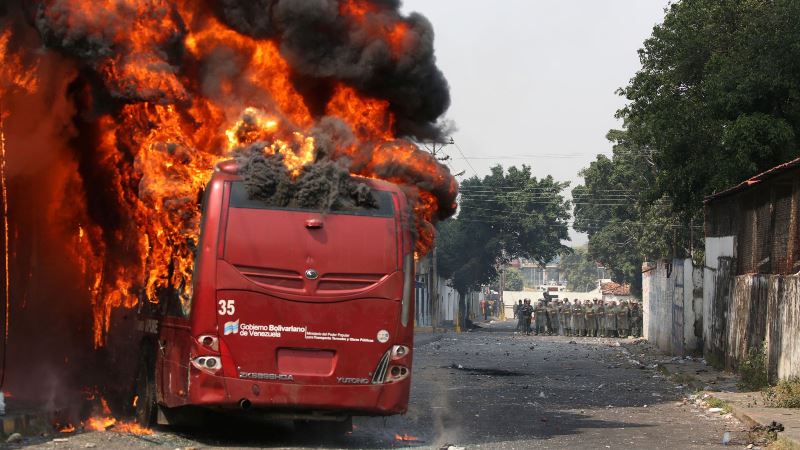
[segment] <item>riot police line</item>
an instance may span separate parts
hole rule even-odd
[[[642,312],[638,302],[634,301],[607,301],[597,299],[572,302],[567,297],[563,301],[555,300],[548,302],[540,299],[534,306],[529,299],[525,299],[514,305],[514,315],[517,320],[516,332],[528,335],[557,335],[577,337],[589,337],[626,338],[630,336],[637,338],[641,336],[642,328]]]

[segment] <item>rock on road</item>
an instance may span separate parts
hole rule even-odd
[[[221,419],[194,430],[158,429],[153,436],[138,437],[112,432],[57,436],[59,443],[52,440],[27,441],[35,448],[49,449],[88,448],[275,448],[439,448],[447,444],[470,448],[504,449],[551,448],[637,448],[658,449],[722,447],[724,432],[742,433],[742,426],[734,420],[682,401],[689,394],[655,370],[644,367],[618,340],[598,338],[540,337],[513,335],[510,321],[467,333],[444,335],[440,340],[416,345],[411,405],[407,416],[386,418],[356,418],[353,434],[337,440],[312,436],[294,429],[288,424],[251,424]],[[410,441],[397,441],[398,436],[418,439]]]

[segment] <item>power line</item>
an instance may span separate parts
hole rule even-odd
[[[579,194],[573,194],[571,195],[567,192],[475,192],[458,192],[463,197],[470,198],[545,198],[564,197],[594,199],[600,200],[613,198],[622,200],[635,199],[638,197],[632,194],[610,193],[597,195]]]
[[[507,200],[502,201],[503,204],[528,204],[559,205],[569,202],[571,205],[590,206],[635,206],[628,202],[617,201],[614,199],[609,199],[601,202],[572,201],[568,199],[556,199],[538,198],[536,199],[531,199],[527,200],[523,199]]]
[[[501,223],[508,217],[488,216],[474,216],[476,217],[465,218],[455,217],[450,220],[473,223],[483,223],[490,224]],[[599,222],[591,224],[587,224],[581,225],[582,228],[593,229],[597,230],[605,228],[612,224],[618,224],[622,226],[632,225],[636,226],[653,225],[652,223],[644,222],[632,222],[627,221],[623,222]],[[690,226],[675,224],[657,225],[664,228],[689,229],[699,229],[703,226]],[[551,223],[537,224],[537,226],[559,227],[568,226],[574,228],[574,221],[568,221],[562,224],[556,223]]]
[[[566,189],[554,186],[550,187],[516,186],[466,186],[462,184],[459,188],[462,191],[467,191],[506,192],[546,191],[552,191],[556,190],[561,191]],[[638,191],[631,189],[600,189],[596,190],[580,189],[573,189],[576,191],[589,194],[595,193],[612,192],[633,193]]]
[[[477,172],[471,164],[469,159],[467,158],[462,150],[458,144],[451,138],[451,141],[455,146],[467,164],[473,172],[477,178],[480,178]]]
[[[574,153],[572,154],[532,154],[510,155],[484,156],[476,156],[468,157],[462,156],[462,158],[455,158],[453,159],[476,160],[501,160],[524,159],[542,158],[543,159],[573,159],[582,158],[593,155],[595,156],[598,154],[584,154]]]

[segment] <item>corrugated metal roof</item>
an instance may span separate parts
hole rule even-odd
[[[800,158],[798,158],[774,167],[766,171],[752,177],[737,185],[723,191],[711,195],[705,198],[704,203],[707,203],[721,197],[727,196],[748,188],[757,184],[771,177],[779,175],[784,172],[793,168],[800,166]]]

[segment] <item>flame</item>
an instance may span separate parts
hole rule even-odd
[[[374,13],[377,9],[373,4],[365,0],[347,0],[340,2],[340,6],[339,11],[341,16],[350,16],[361,22],[365,21],[365,16],[369,13]]]
[[[333,96],[327,106],[326,113],[331,116],[338,117],[348,124],[358,138],[366,141],[375,140],[388,141],[394,139],[393,129],[394,125],[394,118],[389,111],[389,101],[374,99],[359,96],[355,89],[341,84],[336,87]]]
[[[137,395],[135,395],[132,402],[132,407],[136,408],[137,404],[138,404],[139,396]]]
[[[154,434],[153,430],[142,426],[135,422],[120,421],[111,416],[104,415],[90,417],[82,425],[83,429],[87,431],[100,431],[98,432],[112,431],[118,433],[127,433],[139,435],[150,435]],[[75,431],[75,427],[70,425],[58,431],[65,433],[69,433]]]
[[[138,435],[150,435],[154,434],[153,430],[143,427],[135,422],[117,422],[113,427],[112,431],[122,433],[128,433]]]
[[[10,321],[10,276],[8,201],[7,178],[7,161],[4,123],[7,113],[3,105],[4,95],[11,90],[19,90],[25,92],[32,92],[37,89],[36,64],[25,65],[19,55],[9,51],[9,43],[12,37],[10,29],[0,33],[0,195],[2,202],[3,224],[2,223],[4,268],[3,279],[5,311],[3,334],[6,342],[8,338]]]
[[[403,21],[399,21],[390,25],[371,26],[369,30],[372,36],[385,41],[392,52],[392,55],[396,58],[402,55],[405,45],[405,39],[409,30],[409,24]],[[373,3],[363,0],[347,0],[340,2],[339,11],[341,16],[347,16],[353,18],[357,24],[363,25],[369,14],[377,14],[380,12],[378,7]]]
[[[96,416],[88,418],[83,424],[83,429],[87,431],[105,431],[116,424],[117,420],[110,416]]]
[[[318,159],[317,146],[322,143],[320,128],[330,118],[350,129],[324,156],[348,161],[352,174],[398,183],[408,195],[416,219],[417,255],[427,253],[433,243],[434,223],[442,212],[451,213],[454,205],[439,204],[441,198],[454,198],[457,186],[449,172],[433,157],[396,133],[397,122],[389,100],[371,97],[347,81],[327,82],[324,96],[308,103],[298,88],[297,73],[276,40],[251,37],[238,32],[223,23],[204,3],[185,0],[63,0],[42,3],[38,15],[69,30],[80,30],[112,44],[105,54],[84,59],[99,77],[98,81],[118,103],[99,113],[92,121],[91,169],[104,177],[103,194],[113,207],[114,227],[93,221],[88,200],[63,202],[73,218],[69,230],[71,251],[92,306],[94,347],[103,347],[114,309],[135,307],[140,301],[156,303],[175,298],[187,312],[192,295],[192,273],[201,217],[198,200],[217,163],[239,148],[256,146],[270,156],[279,154],[293,178]],[[338,11],[350,28],[360,24],[368,36],[381,42],[396,60],[413,44],[412,23],[367,0],[341,0]],[[16,60],[4,59],[10,34],[0,33],[0,75],[9,76],[15,86],[32,90],[38,81],[35,73],[18,70]],[[87,104],[99,103],[92,88],[86,87],[83,95]],[[109,413],[104,413],[89,425],[106,425]],[[85,191],[99,189],[75,175]],[[0,107],[0,158],[4,150]],[[165,58],[170,49],[180,57]],[[223,55],[227,64],[218,63]]]
[[[76,431],[75,425],[69,424],[65,426],[60,428],[58,431],[61,433],[72,433]]]
[[[0,33],[0,98],[4,92],[13,89],[18,89],[27,92],[32,92],[37,90],[38,84],[36,64],[24,64],[20,55],[9,50],[9,45],[12,35],[10,30],[5,30]]]
[[[417,437],[406,434],[395,434],[395,441],[410,442],[418,441],[421,440]]]
[[[393,26],[387,34],[387,39],[395,57],[397,57],[402,54],[405,44],[405,40],[409,30],[409,26],[404,22],[399,22]]]

